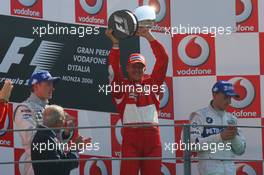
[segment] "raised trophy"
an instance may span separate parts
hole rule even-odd
[[[141,6],[137,8],[132,12],[128,10],[120,10],[113,13],[110,17],[108,21],[108,28],[113,29],[113,35],[120,40],[128,38],[135,35],[137,31],[138,27],[144,27],[151,28],[154,24],[156,17],[155,9],[153,7],[145,5],[146,6]]]

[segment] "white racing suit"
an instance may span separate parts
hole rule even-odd
[[[195,151],[198,152],[198,158],[205,158],[220,159],[220,160],[199,160],[198,167],[200,175],[236,175],[236,169],[235,165],[233,161],[225,161],[221,160],[222,159],[230,159],[235,157],[235,155],[242,155],[245,151],[246,146],[246,142],[244,137],[238,128],[238,133],[235,138],[229,141],[223,141],[221,138],[220,133],[225,128],[221,127],[214,127],[209,125],[227,125],[232,122],[235,126],[237,122],[237,118],[230,113],[223,111],[216,111],[210,104],[209,107],[204,108],[192,113],[190,117],[191,124],[196,125],[207,125],[203,127],[201,126],[191,126],[191,143],[196,143],[196,145],[210,145],[206,148],[210,149],[202,149],[203,147],[195,147]],[[222,147],[218,146],[222,144]],[[223,149],[223,144],[225,146]]]
[[[40,99],[33,93],[32,92],[28,99],[21,104],[17,106],[17,107],[14,112],[14,118],[15,124],[17,129],[31,129],[36,128],[37,125],[42,125],[43,123],[43,118],[42,114],[45,108],[48,104],[48,100],[44,101]],[[37,131],[21,131],[19,133],[21,140],[22,145],[25,150],[24,156],[22,157],[21,161],[31,161],[31,143],[36,132]],[[20,171],[21,175],[34,175],[34,172],[31,163],[27,163],[25,164],[21,164],[25,167],[21,168],[23,169],[19,168],[21,172]],[[62,141],[67,142],[69,139],[68,137],[67,139]],[[58,137],[61,138],[62,140],[62,137]]]

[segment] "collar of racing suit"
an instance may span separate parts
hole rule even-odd
[[[211,110],[216,114],[221,117],[223,117],[225,115],[225,111],[223,110],[218,110],[214,108],[212,104],[213,102],[213,100],[212,100],[209,105],[209,109]]]
[[[48,106],[49,101],[47,100],[42,100],[37,96],[33,93],[31,93],[31,94],[27,100],[28,102],[32,102],[39,105],[44,108],[47,104]]]

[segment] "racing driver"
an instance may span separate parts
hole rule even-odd
[[[123,86],[127,85],[136,86],[146,86],[146,85],[159,87],[159,91],[151,90],[151,93],[139,92],[135,90],[131,90],[115,92],[112,91],[112,97],[114,102],[121,117],[122,122],[125,127],[122,128],[122,134],[123,138],[122,143],[122,158],[153,157],[161,157],[162,152],[159,127],[157,126],[158,122],[159,97],[166,74],[168,63],[168,55],[161,43],[155,39],[149,29],[145,27],[138,27],[137,36],[143,37],[148,40],[156,59],[155,65],[151,75],[144,75],[146,68],[146,64],[144,56],[138,53],[131,54],[128,59],[126,70],[128,74],[128,80],[123,76],[120,64],[120,56],[119,41],[112,34],[112,29],[106,29],[106,35],[111,39],[113,46],[110,52],[109,59],[109,78],[111,86],[118,85]],[[139,170],[142,175],[160,175],[161,171],[161,159],[152,160],[121,160],[121,175],[138,175]],[[143,127],[141,126],[147,123],[147,126]]]
[[[190,117],[191,123],[193,125],[191,128],[191,143],[196,144],[195,149],[198,153],[198,158],[211,159],[219,159],[217,160],[200,160],[198,164],[198,168],[201,175],[236,175],[236,167],[233,161],[226,161],[223,159],[232,159],[236,155],[241,155],[245,152],[246,144],[245,139],[240,130],[237,129],[237,118],[230,113],[226,112],[226,108],[230,105],[232,97],[238,97],[238,94],[234,90],[234,88],[232,84],[226,81],[218,81],[212,88],[213,99],[209,105],[209,106],[192,113]],[[223,127],[222,125],[226,125],[228,127]],[[206,126],[199,126],[204,125]]]

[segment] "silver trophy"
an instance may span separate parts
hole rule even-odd
[[[116,38],[121,39],[130,38],[128,37],[134,36],[137,31],[138,27],[143,27],[152,28],[156,19],[156,15],[155,10],[153,7],[149,6],[140,6],[133,11],[135,12],[132,12],[128,10],[120,10],[113,13],[110,17],[108,21],[108,28],[113,29],[113,34]]]

